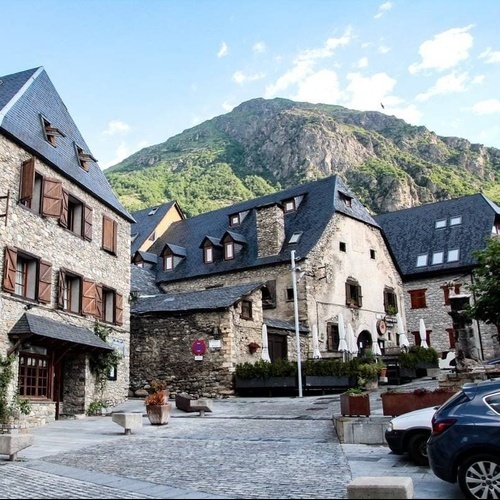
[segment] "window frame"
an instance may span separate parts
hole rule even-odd
[[[203,247],[203,259],[205,264],[210,264],[214,262],[214,246],[212,245],[208,245]]]
[[[444,251],[443,251],[432,252],[431,265],[439,265],[444,263]],[[440,256],[441,258],[439,262],[436,262],[435,260],[437,256]]]
[[[450,217],[449,224],[450,227],[456,227],[462,224],[462,217],[463,216],[460,215],[456,216]]]
[[[389,287],[384,287],[384,310],[386,314],[391,315],[397,314],[399,310],[398,305],[397,296],[393,288]],[[394,308],[394,312],[389,313],[389,310],[391,307]]]
[[[410,295],[410,309],[418,309],[427,308],[426,294],[427,288],[420,288],[422,289],[409,290],[408,292]]]
[[[45,352],[36,353],[21,350],[19,354],[18,383],[18,388],[19,396],[33,400],[50,400],[52,397],[52,388],[53,368],[49,354],[46,349],[41,349]],[[36,360],[36,366],[31,362],[27,362],[28,359]],[[40,360],[44,366],[39,365]],[[31,382],[31,386],[27,384]],[[34,389],[35,394],[32,393]]]
[[[284,213],[288,213],[295,212],[296,210],[296,205],[294,197],[283,201],[283,211]]]
[[[348,251],[346,249],[346,242],[342,241],[340,241],[339,244],[339,250],[340,252],[344,252]]]
[[[339,329],[338,323],[327,323],[326,332],[327,330],[326,344],[326,348],[327,352],[339,352],[338,350],[340,342],[340,338]]]
[[[428,265],[428,253],[424,253],[426,254],[421,254],[417,255],[417,258],[416,267],[427,267]],[[422,263],[422,259],[425,258],[425,263]]]
[[[233,240],[229,240],[224,242],[224,260],[233,260],[235,257],[235,247],[234,242]]]
[[[362,288],[357,280],[353,278],[348,278],[345,283],[345,294],[346,292],[345,301],[346,305],[350,307],[358,308],[362,308]]]
[[[229,217],[229,225],[232,227],[237,226],[241,224],[240,218],[240,214],[238,213],[234,214],[231,214]]]
[[[448,250],[447,255],[447,262],[458,262],[460,259],[460,250],[461,249],[458,248],[454,249]],[[456,253],[456,258],[454,257],[450,257],[451,255],[455,255]]]
[[[436,230],[443,229],[447,227],[447,220],[445,217],[444,219],[440,219],[435,221],[435,228]]]
[[[252,320],[253,318],[252,301],[247,299],[243,299],[242,301],[241,299],[241,319]]]

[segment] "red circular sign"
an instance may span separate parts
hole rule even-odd
[[[200,339],[196,339],[192,344],[192,352],[196,355],[203,355],[206,351],[206,345],[204,341]]]

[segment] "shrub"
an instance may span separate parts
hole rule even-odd
[[[409,348],[409,353],[415,355],[417,362],[420,361],[424,362],[438,365],[439,361],[439,356],[437,352],[434,348],[430,347],[428,348],[424,348],[420,346],[413,346]]]
[[[328,359],[316,360],[308,359],[302,363],[302,368],[303,374],[307,376],[350,376],[355,374],[352,361],[344,362],[339,359]]]

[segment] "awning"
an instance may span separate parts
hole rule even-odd
[[[9,332],[9,338],[23,342],[29,339],[42,346],[55,348],[62,347],[80,347],[86,350],[91,349],[96,349],[113,350],[113,346],[100,339],[93,331],[86,328],[72,325],[29,313],[25,313],[17,322]]]

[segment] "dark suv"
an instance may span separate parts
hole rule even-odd
[[[432,418],[432,433],[427,443],[428,458],[431,469],[438,478],[451,483],[458,483],[464,495],[470,499],[500,499],[500,377],[475,383],[467,383],[463,385],[461,391],[453,396],[437,410]]]

